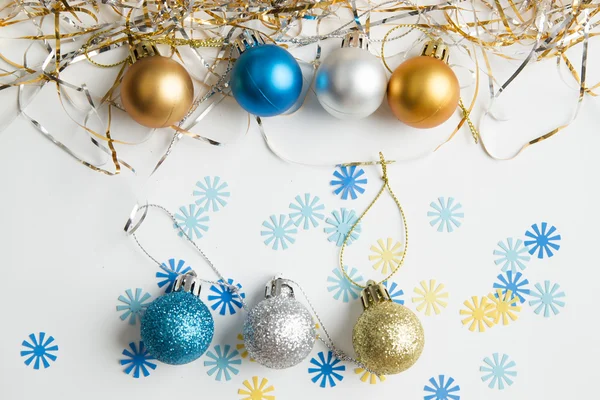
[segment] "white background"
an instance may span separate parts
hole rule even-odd
[[[275,372],[244,360],[239,374],[228,382],[218,382],[206,374],[204,358],[184,366],[161,365],[146,378],[136,380],[123,373],[118,361],[129,342],[139,340],[139,329],[121,321],[115,308],[124,289],[140,287],[157,297],[160,293],[154,274],[159,270],[121,229],[136,201],[158,203],[172,210],[193,203],[194,184],[206,176],[219,176],[228,183],[231,193],[228,206],[211,216],[209,232],[198,242],[224,275],[242,283],[251,305],[261,299],[265,282],[278,272],[301,283],[315,305],[338,346],[351,353],[351,329],[362,308],[358,301],[344,304],[327,291],[327,278],[337,266],[338,249],[320,227],[298,233],[295,244],[283,252],[264,246],[260,226],[270,215],[285,213],[296,195],[308,193],[321,197],[328,213],[343,206],[361,212],[380,188],[380,169],[364,167],[369,180],[366,193],[354,201],[343,201],[331,191],[333,167],[317,168],[286,164],[269,153],[255,125],[232,144],[218,148],[184,138],[156,175],[147,176],[169,142],[169,131],[159,132],[142,145],[123,149],[122,155],[139,169],[138,175],[103,176],[79,165],[44,138],[20,117],[0,135],[0,183],[0,253],[3,261],[2,324],[0,331],[0,397],[4,399],[30,399],[41,396],[66,399],[151,398],[170,396],[235,399],[243,381],[255,376],[268,378],[277,399],[394,397],[419,400],[430,377],[442,374],[453,377],[460,386],[461,400],[589,398],[594,391],[599,357],[596,288],[600,273],[597,267],[598,228],[597,175],[599,168],[598,103],[587,99],[578,118],[565,132],[528,150],[513,161],[495,162],[473,143],[469,132],[463,128],[452,142],[435,153],[415,161],[396,164],[389,169],[391,183],[406,211],[411,239],[406,263],[394,279],[405,292],[406,305],[414,310],[411,291],[423,280],[435,279],[445,284],[451,297],[440,315],[419,315],[426,331],[426,348],[419,362],[406,372],[375,385],[363,384],[348,363],[343,380],[334,388],[323,389],[309,380],[309,358],[295,368]],[[458,114],[436,131],[413,131],[393,119],[386,105],[369,118],[359,122],[342,122],[329,117],[310,94],[306,104],[296,115],[265,120],[267,131],[278,148],[295,160],[318,163],[376,159],[379,149],[391,159],[404,159],[434,148],[458,123]],[[566,306],[558,315],[544,319],[525,303],[517,321],[479,334],[462,325],[459,309],[470,296],[489,294],[500,268],[494,264],[496,243],[509,237],[522,237],[531,224],[546,221],[557,227],[562,237],[561,248],[553,259],[532,259],[524,273],[532,284],[546,280],[559,283],[566,294]],[[522,143],[569,119],[577,94],[562,83],[550,61],[529,68],[506,94],[510,121],[501,125],[491,122],[484,133],[492,148],[508,156]],[[401,238],[401,225],[391,198],[384,196],[363,223],[363,233],[347,252],[348,264],[359,269],[362,277],[381,277],[368,260],[369,248],[379,238]],[[158,260],[184,259],[205,279],[216,278],[192,248],[176,236],[166,216],[152,210],[138,237]],[[55,90],[47,86],[28,110],[68,143],[85,143],[57,104]],[[25,366],[19,352],[28,334],[41,331],[53,335],[60,348],[57,361],[44,371]],[[483,357],[505,352],[517,363],[515,384],[503,391],[489,389],[481,380]],[[231,100],[224,101],[195,131],[240,136],[245,131],[246,117]],[[429,203],[440,197],[453,197],[462,203],[465,214],[463,225],[453,233],[439,233],[429,225]],[[214,315],[217,326],[213,344],[236,344],[244,312],[229,316]],[[486,102],[483,90],[475,113],[479,115]],[[317,343],[311,357],[327,349]],[[130,124],[119,114],[114,125]],[[473,90],[465,89],[465,98],[469,100]],[[3,96],[3,106],[15,99]],[[82,72],[97,71],[82,65]],[[508,75],[513,65],[501,70]]]

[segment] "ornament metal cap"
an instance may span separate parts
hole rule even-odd
[[[383,284],[379,284],[372,280],[369,280],[366,287],[362,290],[361,294],[361,298],[363,306],[365,310],[373,305],[389,301],[392,301],[388,291]]]
[[[201,286],[201,282],[194,271],[190,271],[186,273],[178,276],[175,280],[173,288],[173,292],[183,291],[191,293],[196,296],[200,297]]]
[[[261,36],[254,31],[246,29],[235,39],[233,45],[240,55],[241,54],[248,49],[254,47],[261,45],[265,43]]]
[[[143,41],[138,42],[131,43],[129,54],[130,52],[130,57],[132,64],[141,58],[153,56],[160,54],[157,48],[154,44]]]
[[[437,40],[432,40],[427,42],[424,47],[422,51],[421,55],[435,58],[443,61],[448,64],[449,58],[449,47],[440,39]]]
[[[369,45],[368,36],[360,32],[355,31],[347,34],[343,39],[341,47],[344,48],[352,47],[353,48],[358,48],[368,50]]]
[[[275,278],[267,282],[265,290],[265,298],[268,299],[276,296],[283,295],[293,298],[295,297],[294,295],[293,288],[288,284],[287,284],[285,279],[281,278]]]

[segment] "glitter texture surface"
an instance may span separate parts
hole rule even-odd
[[[424,331],[418,317],[409,309],[399,304],[389,301],[372,305],[362,313],[353,329],[353,345],[359,360],[370,370],[378,375],[387,375],[400,373],[411,367],[418,359],[423,351],[424,343]]]
[[[159,297],[149,305],[141,321],[141,338],[151,354],[160,361],[169,364],[186,364],[200,357],[208,348],[212,340],[214,332],[214,321],[208,308],[198,297],[188,292],[173,292]]]
[[[316,332],[313,320],[311,315],[305,306],[287,294],[282,294],[262,301],[249,312],[244,322],[243,333],[246,348],[251,357],[264,366],[275,369],[281,369],[288,368],[297,364],[304,360],[312,350],[316,337]]]

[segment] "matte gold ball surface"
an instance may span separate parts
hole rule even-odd
[[[397,374],[411,367],[418,359],[423,351],[424,343],[424,331],[418,318],[411,310],[397,303],[389,301],[370,306],[362,313],[353,329],[353,346],[359,360],[370,370],[379,375]]]
[[[418,56],[405,61],[395,70],[390,79],[387,90],[388,102],[393,112],[398,119],[408,125],[417,128],[431,128],[439,125],[448,120],[457,108],[460,94],[460,88],[458,80],[451,68],[444,61],[428,56]]]
[[[189,74],[181,64],[169,58],[156,55],[142,58],[132,64],[126,72],[121,83],[121,99],[126,112],[139,124],[152,128],[160,128],[170,126],[181,120],[187,113],[192,105],[194,93],[192,80]]]

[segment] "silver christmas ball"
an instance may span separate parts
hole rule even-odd
[[[320,66],[317,72],[315,80],[315,90],[317,98],[325,110],[332,115],[340,119],[358,119],[366,117],[378,109],[384,98],[387,86],[387,77],[381,62],[367,50],[354,47],[345,47],[336,50],[329,55]]]
[[[303,361],[312,350],[316,339],[316,331],[312,317],[306,307],[295,299],[289,291],[265,299],[258,304],[248,313],[243,326],[243,334],[245,345],[250,357],[266,367],[276,369],[283,369],[291,367]]]

